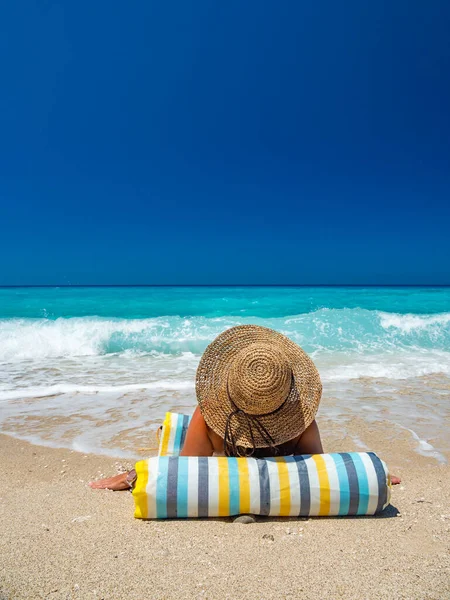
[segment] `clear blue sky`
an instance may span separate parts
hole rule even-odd
[[[450,4],[448,0],[418,1],[213,2],[184,0],[175,2],[3,2],[0,11],[0,284],[127,283],[450,283]]]

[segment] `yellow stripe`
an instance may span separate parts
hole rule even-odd
[[[390,504],[391,497],[392,491],[392,487],[391,476],[388,472],[387,477],[387,493],[386,502],[383,507],[383,509]]]
[[[167,412],[163,424],[163,429],[160,447],[159,456],[166,456],[168,451],[168,445],[170,438],[172,418],[172,413]]]
[[[312,456],[316,464],[318,475],[320,491],[320,501],[319,516],[324,516],[329,515],[330,509],[330,486],[326,463],[322,455],[318,454]]]
[[[288,465],[284,457],[277,457],[276,461],[277,463],[279,480],[280,494],[280,509],[279,516],[290,516],[291,503],[290,482],[289,474]]]
[[[228,457],[217,457],[218,469],[219,491],[219,499],[218,516],[229,516],[229,482]]]
[[[250,513],[250,483],[248,462],[247,458],[237,458],[237,462],[239,478],[240,504],[240,513],[243,514]]]
[[[134,517],[144,519],[148,518],[148,507],[146,490],[148,481],[148,460],[144,460],[136,463],[135,468],[137,474],[137,478],[135,486],[132,492],[135,504],[135,510]]]

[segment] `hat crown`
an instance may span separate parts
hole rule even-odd
[[[292,385],[293,373],[287,355],[273,345],[262,343],[253,343],[245,347],[235,356],[228,373],[228,390],[230,398],[236,407],[248,414],[261,415],[272,413],[284,403],[290,392]]]

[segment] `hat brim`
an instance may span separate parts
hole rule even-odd
[[[255,325],[242,325],[227,330],[218,336],[206,349],[201,359],[197,370],[196,383],[197,400],[202,414],[207,424],[215,433],[224,439],[226,425],[229,415],[236,409],[230,400],[227,387],[228,373],[235,356],[249,344],[260,343],[271,344],[284,353],[291,367],[293,376],[290,392],[282,406],[275,413],[258,416],[258,420],[269,433],[274,441],[274,445],[280,445],[301,435],[314,419],[320,402],[322,387],[319,374],[312,360],[299,346],[285,336],[271,329]],[[262,448],[267,446],[267,442],[255,428],[250,431],[247,419],[238,413],[231,421],[233,435],[236,445],[245,448]]]

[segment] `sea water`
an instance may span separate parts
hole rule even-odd
[[[446,425],[450,393],[450,287],[55,287],[51,288],[0,288],[0,431],[43,444],[116,455],[135,456],[138,444],[151,446],[150,435],[167,410],[192,411],[195,405],[195,371],[203,350],[221,331],[238,324],[258,324],[281,331],[308,352],[320,370],[324,391],[319,417],[341,424],[357,416],[369,423],[380,421],[410,433],[419,452],[442,460],[449,447]]]

